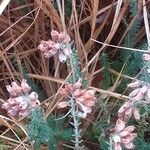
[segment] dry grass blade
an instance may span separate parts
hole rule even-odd
[[[38,93],[38,95],[42,97],[40,106],[44,111],[44,117],[46,118],[50,115],[58,115],[69,111],[66,109],[58,109],[58,103],[65,100],[59,94],[61,89],[71,75],[76,73],[73,67],[73,63],[69,62],[72,69],[67,68],[68,64],[59,62],[58,55],[46,59],[39,49],[38,45],[44,41],[51,39],[51,31],[55,30],[59,32],[63,31],[70,35],[72,44],[71,47],[77,50],[78,56],[74,55],[70,55],[71,61],[74,56],[75,58],[83,78],[88,81],[86,89],[82,86],[82,90],[94,90],[99,97],[97,99],[97,104],[91,107],[92,112],[88,114],[86,119],[81,119],[82,122],[80,126],[82,131],[81,136],[89,135],[83,143],[90,149],[100,149],[93,146],[90,138],[91,132],[91,124],[95,124],[98,121],[102,121],[102,117],[113,125],[117,115],[111,113],[117,113],[118,108],[122,102],[130,100],[127,94],[130,90],[126,86],[122,87],[123,82],[127,79],[132,82],[138,80],[144,84],[145,84],[145,80],[133,76],[125,70],[128,65],[128,63],[136,61],[135,57],[139,55],[142,62],[142,53],[149,53],[150,47],[149,6],[149,0],[135,0],[135,6],[132,6],[133,0],[72,0],[12,0],[2,0],[0,4],[0,25],[0,70],[1,68],[0,79],[0,104],[5,103],[9,96],[6,85],[10,85],[12,81],[20,82],[23,77],[35,87],[34,91]],[[1,113],[0,115],[1,133],[0,137],[4,145],[10,149],[18,150],[29,149],[34,149],[33,146],[36,142],[29,142],[29,138],[25,126],[29,123],[30,119],[26,118],[9,118],[5,109],[0,108]],[[129,40],[129,47],[126,43],[126,38],[133,35],[128,34],[134,25],[138,28],[135,32],[133,41]],[[103,65],[100,55],[104,52],[108,58],[106,67],[104,63]],[[64,146],[73,149],[69,142],[65,143],[61,141],[57,146],[60,147]],[[145,68],[141,65],[136,69],[139,76]],[[148,49],[143,48],[142,43],[147,37]],[[129,57],[122,58],[124,54],[129,54],[132,53],[132,57],[128,60]],[[47,144],[41,145],[41,150],[48,149]],[[105,77],[110,79],[108,84],[105,88]],[[66,117],[66,126],[67,128],[70,121],[69,117]],[[109,72],[110,76],[105,75],[105,71]],[[113,119],[104,116],[115,116]],[[121,64],[116,65],[118,60]],[[132,15],[132,11],[135,11],[134,15]],[[63,50],[60,46],[58,50]],[[97,141],[93,141],[98,145]],[[79,105],[79,111],[81,109]],[[90,146],[88,147],[88,141]]]
[[[7,6],[10,2],[12,0],[2,0],[2,2],[0,4],[0,15],[1,15]]]
[[[146,4],[145,0],[143,0],[143,11],[144,21],[146,33],[148,45],[149,50],[150,48],[150,30],[148,20],[148,14],[146,6]]]

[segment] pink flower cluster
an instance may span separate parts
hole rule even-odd
[[[136,108],[134,108],[134,106],[132,102],[128,101],[124,103],[122,107],[118,110],[118,117],[121,118],[126,121],[133,115],[133,117],[137,120],[141,119],[140,118],[140,115],[138,109]]]
[[[60,62],[65,62],[67,58],[71,52],[70,48],[70,44],[69,43],[71,40],[70,36],[64,32],[59,32],[61,33],[57,32],[59,31],[53,30],[51,32],[51,37],[52,39],[47,41],[43,41],[43,39],[38,47],[41,51],[44,56],[44,57],[49,58],[56,55],[57,56],[58,56]]]
[[[146,103],[146,104],[150,103],[150,86],[147,84],[142,83],[139,81],[135,81],[135,82],[128,84],[128,88],[129,87],[134,89],[129,95],[130,100],[126,101],[123,105],[119,110],[118,113],[118,117],[121,118],[126,121],[133,115],[133,117],[137,120],[141,119],[140,118],[140,115],[138,110],[135,106],[135,102],[136,104],[141,103]]]
[[[31,108],[35,108],[39,106],[40,102],[38,99],[38,96],[36,92],[31,92],[33,93],[29,94],[31,90],[30,86],[26,83],[26,80],[22,80],[20,87],[16,82],[12,82],[11,85],[6,86],[8,93],[9,91],[10,97],[3,105],[2,103],[2,108],[4,108],[7,112],[9,116],[13,117],[17,115],[24,117],[28,116],[29,114],[29,109]]]
[[[60,92],[61,96],[63,96],[65,98],[70,98],[74,99],[79,107],[80,107],[81,111],[78,112],[78,116],[82,118],[85,118],[87,115],[87,113],[91,113],[92,109],[90,108],[95,104],[96,100],[95,93],[93,90],[85,90],[81,89],[82,83],[79,81],[77,82],[73,85],[67,83],[67,85],[66,83],[64,87]],[[63,108],[69,106],[70,106],[69,102],[65,101],[63,101],[58,104],[58,108]]]
[[[150,49],[149,51],[148,49],[149,53],[145,54],[143,54],[143,60],[148,61],[146,62],[150,62]],[[148,68],[147,71],[150,75],[150,68]]]
[[[136,137],[136,133],[132,133],[135,128],[134,126],[129,126],[125,128],[125,125],[129,118],[133,115],[135,119],[139,120],[140,119],[140,115],[138,110],[135,106],[135,102],[137,104],[141,104],[145,103],[146,104],[150,104],[150,86],[149,84],[138,81],[128,84],[128,87],[133,88],[133,90],[129,95],[129,97],[130,99],[124,103],[122,107],[118,110],[118,119],[116,123],[115,130],[115,131],[112,138],[113,138],[114,146],[115,150],[122,150],[122,145],[123,145],[128,149],[132,149],[135,147],[133,143],[133,139]],[[146,53],[148,54],[143,54],[143,60],[150,62],[150,53]],[[150,73],[150,69],[147,69],[148,73]]]
[[[113,138],[114,145],[114,149],[117,150],[122,150],[122,146],[124,146],[128,149],[131,149],[135,147],[133,143],[134,138],[136,137],[136,133],[131,133],[134,131],[135,127],[133,126],[129,126],[125,128],[125,123],[122,119],[118,119],[116,123],[115,129],[115,133],[114,133],[112,138]]]

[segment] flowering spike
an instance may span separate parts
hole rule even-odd
[[[40,100],[39,102],[37,93],[33,92],[29,95],[29,91],[31,90],[30,86],[26,83],[26,80],[22,80],[21,85],[19,85],[15,82],[12,82],[11,87],[10,85],[6,86],[7,89],[10,94],[10,98],[3,104],[2,103],[2,108],[4,108],[7,112],[9,116],[13,117],[17,115],[24,117],[28,116],[29,114],[29,108],[35,108],[39,106],[40,104]]]

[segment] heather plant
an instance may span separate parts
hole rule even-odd
[[[76,150],[81,149],[82,149],[81,142],[82,144],[80,133],[80,121],[79,123],[80,118],[86,118],[87,114],[92,112],[90,111],[92,111],[91,107],[95,104],[96,100],[96,98],[94,95],[95,92],[92,90],[81,89],[82,85],[82,79],[78,62],[78,55],[72,55],[71,44],[69,43],[70,41],[70,36],[67,34],[63,32],[60,33],[56,31],[52,30],[51,32],[51,36],[52,40],[46,41],[42,41],[40,45],[38,46],[45,58],[50,58],[51,56],[58,57],[59,61],[65,63],[68,57],[68,63],[67,61],[68,68],[73,72],[68,80],[69,83],[65,83],[64,88],[63,87],[60,91],[60,95],[64,98],[68,101],[63,101],[58,104],[58,108],[61,108],[70,107],[68,112],[65,116],[65,117],[70,114],[71,114],[73,121],[69,123],[73,126],[74,135],[73,133],[74,140],[71,141],[74,143],[75,147]]]
[[[149,5],[149,1],[143,0],[100,0],[88,0],[84,1],[58,0],[51,1],[43,0],[3,0],[0,4],[1,13],[0,20],[0,67],[1,71],[0,76],[0,106],[0,149],[28,150],[32,149],[39,150],[47,149],[52,150],[62,149],[87,150],[124,150],[128,149],[145,150],[149,150],[149,132],[150,128],[149,124],[150,102],[150,68]]]

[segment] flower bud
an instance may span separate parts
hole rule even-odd
[[[140,81],[135,81],[135,82],[128,84],[128,87],[132,88],[136,88],[140,86],[141,85]]]

